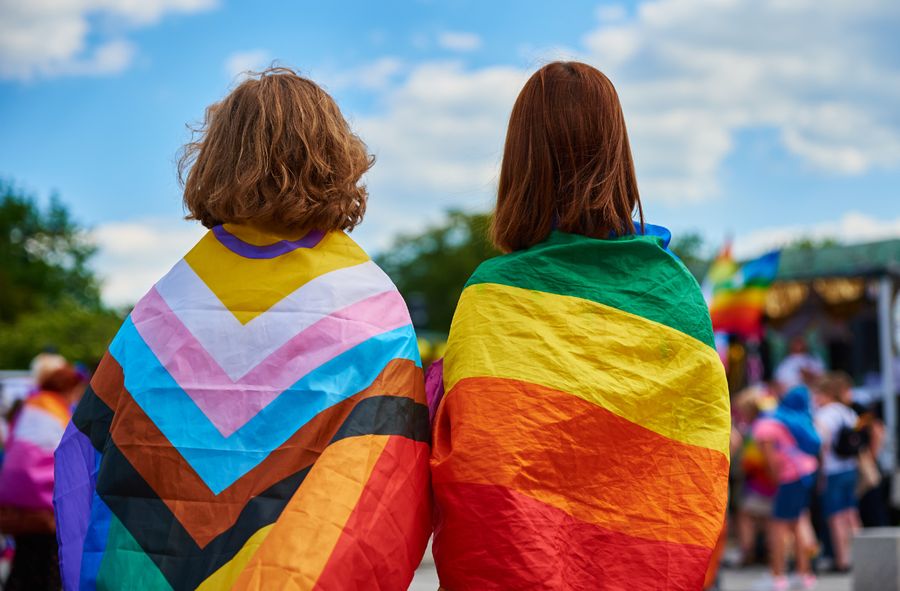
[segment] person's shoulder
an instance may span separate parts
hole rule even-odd
[[[815,420],[819,423],[828,428],[833,430],[844,424],[854,424],[858,417],[857,413],[851,408],[839,402],[831,402],[818,409],[815,414]]]
[[[846,405],[841,402],[842,412],[843,416],[854,423],[859,417],[859,413],[851,406]]]
[[[793,353],[792,353],[787,356],[780,362],[778,366],[779,370],[792,370],[796,368],[804,363],[804,357]]]
[[[506,279],[516,272],[521,264],[521,260],[525,251],[519,251],[500,255],[485,260],[478,264],[476,268],[467,280],[466,286],[482,283],[506,283]]]
[[[546,240],[527,249],[496,257],[482,263],[468,281],[467,286],[482,283],[494,283],[589,300],[667,326],[714,348],[714,340],[707,306],[697,281],[680,261],[665,248],[665,244],[658,236],[642,235],[608,239],[601,239],[554,231]]]
[[[836,421],[839,421],[843,413],[842,412],[837,403],[831,402],[816,409],[814,413],[814,419],[816,423],[826,427],[831,428]]]

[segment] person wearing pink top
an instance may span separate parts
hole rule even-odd
[[[800,530],[800,517],[810,506],[818,462],[817,458],[821,443],[812,421],[809,392],[805,386],[798,386],[787,392],[781,399],[775,412],[757,421],[753,428],[753,437],[760,447],[773,480],[778,484],[774,499],[769,533],[770,557],[774,591],[789,590],[790,584],[786,576],[786,542],[789,533],[793,533],[797,545],[796,564],[800,584],[803,589],[812,589],[816,583]]]
[[[15,554],[5,591],[38,591],[60,588],[53,506],[54,468],[54,452],[72,415],[72,408],[83,393],[86,382],[85,377],[67,364],[41,377],[38,391],[26,400],[13,423],[0,474],[0,530],[15,537]]]
[[[770,449],[767,459],[770,463],[771,476],[777,480],[779,489],[783,489],[785,485],[790,485],[809,479],[805,478],[815,474],[818,466],[818,461],[816,457],[802,451],[787,426],[774,417],[763,417],[757,421],[753,429],[753,436],[762,446]],[[795,511],[782,495],[780,517],[789,518]],[[776,516],[780,516],[778,509],[774,509]]]

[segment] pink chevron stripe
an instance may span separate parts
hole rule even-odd
[[[296,335],[240,379],[234,382],[182,323],[154,287],[137,305],[131,315],[138,332],[163,365],[224,437],[228,437],[245,424],[301,377],[332,358],[379,334],[407,325],[410,321],[403,299],[397,290],[387,291],[352,304],[323,318]]]

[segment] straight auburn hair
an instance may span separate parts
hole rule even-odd
[[[581,62],[553,62],[541,68],[526,83],[512,108],[500,173],[497,202],[492,222],[491,234],[495,245],[504,252],[525,249],[544,240],[553,229],[598,238],[635,233],[632,217],[636,209],[643,228],[643,214],[629,141],[619,98],[611,81],[597,69]]]

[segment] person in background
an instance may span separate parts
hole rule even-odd
[[[0,530],[15,537],[15,554],[5,591],[37,591],[59,589],[61,585],[58,564],[52,498],[54,483],[54,465],[53,454],[72,415],[72,409],[83,393],[86,385],[86,378],[70,365],[65,365],[39,373],[38,391],[25,400],[12,428],[0,474]]]
[[[858,456],[862,451],[860,445],[850,445],[851,450],[840,449],[841,439],[848,431],[851,438],[855,434],[859,417],[856,412],[844,403],[850,390],[851,382],[845,374],[838,372],[826,374],[815,386],[816,405],[815,423],[823,443],[822,475],[826,479],[823,498],[823,507],[829,530],[835,561],[835,571],[846,572],[850,567],[850,548],[852,537],[860,527],[856,496],[858,463]]]
[[[824,367],[821,361],[810,353],[806,339],[800,335],[791,339],[789,346],[789,354],[778,366],[775,373],[775,379],[786,392],[797,386],[804,384],[808,385],[813,382],[824,373]]]
[[[889,525],[886,488],[887,482],[882,473],[878,460],[885,438],[885,426],[881,416],[881,403],[878,402],[867,406],[853,401],[853,391],[849,388],[845,391],[843,402],[850,407],[858,414],[859,418],[856,428],[862,432],[867,443],[858,456],[859,467],[857,485],[858,511],[862,527],[881,527]]]
[[[773,499],[777,488],[777,480],[773,479],[759,444],[753,437],[753,430],[759,420],[768,415],[774,408],[777,403],[763,387],[750,387],[739,393],[735,400],[734,405],[738,415],[738,425],[743,433],[743,443],[740,453],[740,467],[743,472],[743,480],[736,519],[739,544],[741,553],[740,560],[741,565],[749,565],[756,561],[757,536],[760,531],[765,532],[772,512]]]
[[[793,535],[796,545],[795,559],[799,587],[805,589],[815,588],[816,580],[812,573],[806,533],[801,526],[801,519],[809,507],[814,485],[821,442],[814,426],[810,408],[809,390],[804,386],[798,386],[786,392],[771,416],[761,418],[753,428],[753,436],[759,445],[773,480],[778,483],[773,503],[769,536],[770,562],[773,579],[772,589],[776,591],[784,591],[792,587],[786,575],[787,545],[789,537]]]
[[[35,356],[30,363],[30,372],[36,388],[52,373],[59,369],[67,366],[68,362],[63,356],[53,352],[44,351]]]

